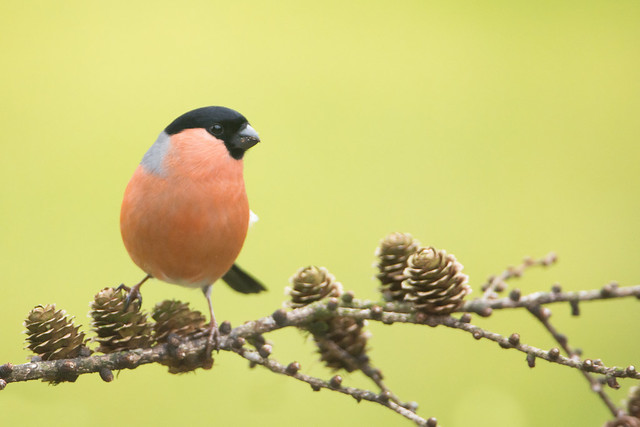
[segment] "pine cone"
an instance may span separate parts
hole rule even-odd
[[[632,416],[624,415],[617,418],[606,423],[603,427],[640,427],[640,419]]]
[[[153,328],[155,341],[159,344],[169,342],[169,336],[176,336],[185,339],[201,334],[206,330],[206,320],[202,313],[198,311],[190,309],[188,303],[184,303],[176,300],[165,300],[155,306],[152,313],[152,317],[155,321]],[[205,352],[198,354],[191,354],[187,357],[178,357],[176,353],[173,357],[159,363],[169,367],[169,372],[173,374],[179,374],[193,371],[198,368],[202,367],[206,369],[210,369],[213,363],[213,359]],[[170,351],[175,349],[173,344],[169,347]]]
[[[463,266],[451,254],[447,254],[444,250],[437,250],[432,247],[422,248],[409,257],[407,267],[403,273],[408,277],[401,285],[406,290],[405,301],[412,302],[417,310],[429,314],[448,314],[456,310],[462,303],[463,298],[472,290],[467,284],[468,278],[462,271]]]
[[[402,301],[406,292],[402,287],[402,281],[406,279],[404,275],[404,269],[406,268],[408,258],[419,249],[419,242],[414,239],[410,234],[406,233],[395,232],[390,234],[383,239],[377,249],[375,254],[379,259],[377,266],[379,272],[376,277],[379,279],[382,285],[380,290],[387,301]]]
[[[189,304],[174,300],[165,300],[155,306],[152,313],[152,317],[155,321],[153,328],[155,341],[159,343],[166,342],[168,335],[173,334],[183,337],[189,337],[203,331],[206,327],[206,320],[202,313],[189,308]]]
[[[334,297],[338,297],[343,293],[342,286],[325,267],[309,266],[298,270],[295,275],[291,277],[290,281],[292,287],[286,289],[291,298],[289,306],[296,308],[307,305],[325,298]]]
[[[351,372],[359,368],[358,362],[362,362],[366,361],[366,348],[368,335],[363,329],[364,325],[363,321],[347,317],[336,316],[327,321],[328,328],[324,334],[315,334],[314,338],[321,356],[321,360],[325,362],[326,366],[335,370],[342,369]],[[352,357],[344,357],[345,353]]]
[[[630,389],[627,401],[627,406],[629,415],[640,419],[640,386],[635,386]]]
[[[38,305],[30,311],[27,318],[24,323],[26,328],[28,348],[44,360],[50,360],[74,358],[78,357],[85,348],[85,334],[79,331],[79,326],[74,325],[72,319],[67,316],[64,310],[56,310],[55,305]]]
[[[139,304],[133,303],[124,311],[126,292],[112,288],[105,288],[95,295],[91,308],[90,314],[93,319],[92,325],[97,336],[94,340],[99,343],[98,351],[105,353],[110,353],[137,348],[148,348],[151,344],[151,327],[147,320],[147,315],[141,312]]]

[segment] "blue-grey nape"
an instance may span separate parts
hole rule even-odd
[[[146,171],[157,175],[164,176],[166,173],[164,166],[164,160],[170,145],[170,136],[164,131],[159,134],[157,139],[145,154],[140,164],[141,164]]]

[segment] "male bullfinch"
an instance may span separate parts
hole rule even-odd
[[[243,157],[246,151],[260,141],[257,133],[249,124],[245,117],[230,108],[212,106],[193,110],[179,117],[167,126],[144,156],[127,186],[121,208],[120,222],[123,241],[131,259],[148,275],[130,289],[127,304],[133,299],[140,298],[139,287],[151,277],[167,282],[193,288],[201,288],[208,302],[211,319],[209,337],[218,348],[218,331],[211,300],[212,284],[221,278],[235,290],[244,293],[257,293],[266,289],[234,263],[242,247],[253,214],[249,208],[243,177]]]

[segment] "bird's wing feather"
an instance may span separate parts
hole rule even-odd
[[[242,269],[235,263],[231,268],[222,278],[231,288],[241,293],[258,293],[267,290],[264,286],[254,278]]]

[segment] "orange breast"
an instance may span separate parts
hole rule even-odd
[[[163,173],[150,173],[142,165],[137,168],[126,189],[121,211],[121,232],[125,246],[134,262],[143,270],[154,277],[167,282],[193,287],[200,287],[213,283],[229,270],[241,250],[247,231],[249,219],[249,208],[242,173],[242,161],[231,158],[222,142],[214,138],[202,129],[189,129],[171,137],[171,142],[163,164]]]

